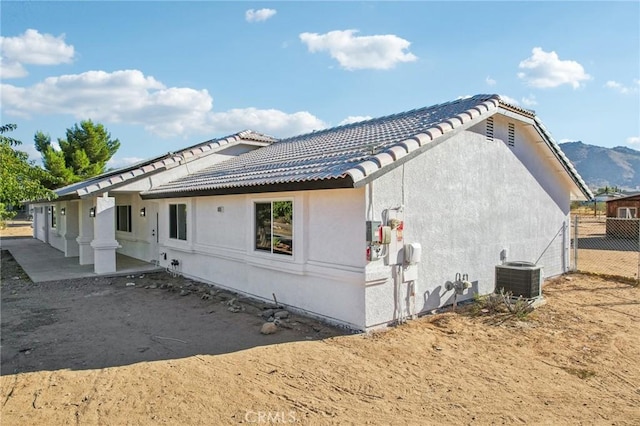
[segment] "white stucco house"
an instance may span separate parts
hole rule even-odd
[[[542,265],[545,278],[561,274],[569,269],[569,202],[592,198],[589,190],[534,112],[505,103],[496,95],[479,95],[469,98],[275,141],[260,135],[238,139],[188,162],[183,154],[156,160],[58,191],[61,199],[49,204],[56,221],[56,231],[37,225],[42,221],[52,222],[46,205],[36,219],[34,235],[84,262],[94,262],[98,273],[104,272],[102,253],[119,253],[173,267],[184,275],[257,298],[277,301],[299,311],[359,330],[375,328],[452,303],[455,291],[447,286],[459,276],[467,277],[473,288],[457,300],[495,291],[495,266],[506,258]],[[149,167],[167,161],[172,163],[154,174]],[[378,244],[380,224],[384,244]],[[68,209],[63,220],[59,212]],[[233,155],[223,152],[234,147]]]

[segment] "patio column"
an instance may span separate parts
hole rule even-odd
[[[33,237],[34,239],[38,239],[38,235],[37,230],[39,225],[38,216],[37,212],[38,206],[34,205],[30,205],[30,211],[32,218],[32,231]]]
[[[79,202],[68,202],[65,207],[65,224],[64,247],[65,257],[74,257],[79,256],[79,246],[77,240],[79,233]]]
[[[95,273],[100,274],[116,272],[116,249],[120,247],[115,237],[115,197],[108,197],[106,192],[103,197],[96,198],[96,211],[94,221],[94,239],[91,243],[94,253],[94,269]]]
[[[78,203],[79,234],[76,240],[78,244],[79,254],[79,264],[82,265],[94,264],[94,256],[93,249],[90,245],[94,235],[94,218],[90,216],[90,210],[93,206],[93,199],[83,199]]]

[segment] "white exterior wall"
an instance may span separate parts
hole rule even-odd
[[[48,234],[48,224],[47,220],[48,216],[47,211],[47,206],[43,204],[32,204],[33,210],[33,237],[44,242],[47,242]]]
[[[374,213],[370,219],[381,220],[382,210],[404,204],[404,243],[416,242],[422,244],[422,261],[417,265],[418,277],[416,283],[415,312],[428,311],[452,303],[454,293],[445,289],[446,281],[455,281],[456,273],[467,274],[474,287],[465,295],[457,300],[471,298],[475,292],[485,294],[492,292],[495,286],[495,265],[500,264],[500,250],[508,249],[508,260],[539,261],[547,277],[565,272],[568,268],[563,256],[568,250],[568,239],[562,228],[568,224],[569,204],[569,186],[546,161],[541,160],[543,143],[536,144],[524,125],[516,125],[515,148],[506,145],[506,118],[495,116],[495,137],[493,141],[486,140],[484,122],[444,142],[373,182],[371,196],[367,197],[367,206]],[[373,327],[394,319],[394,285],[390,268],[379,260],[367,265],[366,316],[367,327]],[[407,284],[403,284],[401,290],[403,297],[407,294]]]
[[[307,313],[359,328],[364,328],[364,269],[365,265],[364,224],[364,189],[326,190],[269,194],[234,195],[162,200],[160,204],[160,252],[167,253],[166,261],[161,255],[160,264],[167,267],[173,258],[180,261],[179,270],[185,275],[251,296],[272,301],[274,293],[279,303],[294,307]],[[254,250],[254,201],[293,200],[293,256],[266,253]],[[187,204],[187,242],[168,238],[168,205],[182,203]]]
[[[152,234],[155,227],[155,215],[152,209],[153,202],[143,201],[137,193],[123,193],[111,192],[110,195],[115,196],[115,207],[131,205],[131,232],[117,231],[117,222],[116,225],[115,238],[121,247],[117,249],[117,252],[131,257],[150,262],[156,259],[157,254],[152,249],[151,242],[156,239]],[[145,216],[140,216],[140,210],[145,207]],[[114,218],[117,218],[117,213],[114,213]]]

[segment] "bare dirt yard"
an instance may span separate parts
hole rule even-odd
[[[2,425],[227,424],[297,423],[302,424],[575,424],[640,425],[640,288],[587,275],[572,275],[547,282],[544,288],[545,304],[522,319],[506,313],[485,313],[475,305],[421,318],[383,332],[352,334],[294,315],[282,322],[275,335],[260,335],[264,306],[220,292],[203,299],[200,284],[165,274],[32,284],[5,252],[2,263],[2,369],[0,397]]]

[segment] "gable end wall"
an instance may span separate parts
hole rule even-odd
[[[520,260],[543,264],[546,277],[565,273],[568,266],[565,261],[568,250],[567,232],[569,208],[568,184],[561,179],[552,162],[541,160],[544,150],[543,144],[537,144],[526,124],[515,122],[515,145],[508,147],[508,123],[514,120],[497,115],[494,119],[494,136],[492,141],[485,134],[486,122],[482,122],[374,181],[366,206],[373,212],[372,220],[381,220],[383,210],[404,204],[404,243],[416,242],[422,244],[422,260],[417,266],[418,278],[416,282],[415,312],[423,312],[453,303],[454,292],[445,290],[447,281],[454,281],[457,273],[468,275],[474,287],[466,294],[458,297],[458,301],[471,298],[474,292],[486,294],[495,290],[495,265],[500,264],[500,252],[505,248],[511,261]],[[393,278],[382,283],[372,279],[366,283],[367,327],[371,328],[397,318],[394,308],[395,292]],[[391,268],[378,260],[367,265],[367,277],[391,276]],[[408,286],[403,284],[400,290],[402,304],[408,294]]]

